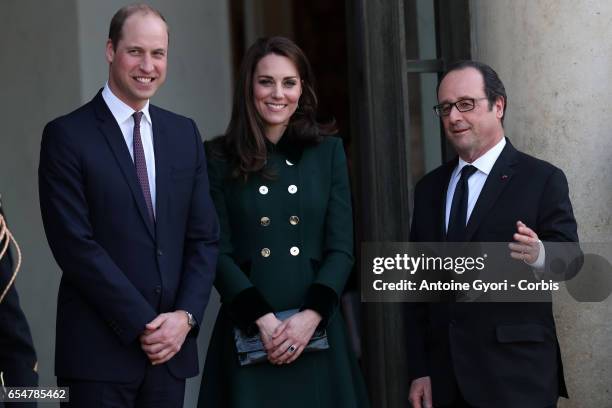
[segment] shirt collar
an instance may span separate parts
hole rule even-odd
[[[504,136],[495,146],[490,149],[484,154],[473,162],[474,163],[469,163],[460,158],[458,164],[457,169],[459,173],[465,165],[471,165],[477,168],[481,172],[488,176],[490,172],[496,161],[500,155],[506,144],[506,140]]]
[[[132,117],[132,116],[136,111],[119,99],[111,90],[107,81],[102,92],[102,96],[104,100],[116,121],[120,125]],[[141,110],[141,112],[151,126],[152,122],[149,111],[149,101],[147,100],[146,104]]]

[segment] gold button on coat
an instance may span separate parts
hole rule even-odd
[[[268,187],[264,185],[263,185],[259,187],[259,190],[260,194],[265,195],[268,193]]]
[[[261,217],[260,222],[261,225],[264,226],[268,226],[270,223],[270,218],[265,216],[263,217]]]
[[[298,255],[300,251],[298,247],[294,246],[295,247],[291,247],[290,252],[291,255],[296,256]]]
[[[269,248],[263,248],[261,251],[261,255],[266,258],[270,256],[271,252]]]
[[[299,217],[297,216],[291,216],[289,219],[290,224],[293,225],[297,225],[299,222]]]
[[[293,185],[291,185],[288,187],[288,191],[290,194],[294,194],[296,193],[298,189],[297,186]]]

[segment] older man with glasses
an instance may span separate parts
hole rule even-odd
[[[577,227],[569,197],[566,177],[560,169],[516,150],[505,136],[503,124],[507,102],[504,85],[491,67],[474,61],[463,61],[453,65],[442,77],[438,87],[438,105],[433,108],[442,121],[447,138],[459,156],[428,174],[416,185],[411,241],[426,242],[509,242],[510,257],[528,263],[534,270],[548,270],[551,259],[557,259],[556,247],[550,242],[578,242]],[[412,381],[409,398],[414,407],[547,407],[555,406],[559,396],[567,396],[558,341],[550,302],[528,303],[465,303],[452,301],[447,303],[417,303],[408,305],[409,342],[407,350]]]

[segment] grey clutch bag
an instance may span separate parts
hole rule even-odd
[[[259,333],[252,336],[247,336],[243,331],[234,326],[234,339],[236,347],[239,364],[243,366],[251,365],[267,361],[267,354],[260,337]],[[303,352],[311,352],[325,350],[329,348],[326,330],[322,329],[317,329]],[[276,317],[281,321],[290,317],[299,311],[297,308],[276,313]]]

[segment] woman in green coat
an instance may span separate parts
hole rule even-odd
[[[280,37],[259,39],[246,53],[235,92],[232,117],[226,134],[208,145],[209,175],[213,197],[221,224],[221,243],[215,285],[221,296],[222,304],[209,347],[200,392],[198,407],[326,407],[333,408],[368,407],[368,399],[360,371],[350,346],[341,314],[337,311],[339,299],[353,264],[353,235],[350,190],[344,152],[340,138],[328,137],[334,128],[316,122],[316,99],[311,68],[303,52],[290,40]],[[260,336],[268,359],[256,364],[240,366],[234,339],[234,327],[240,328],[243,333]],[[305,349],[317,328],[326,330],[329,349],[310,351]],[[291,309],[300,310],[282,322],[274,314]]]

